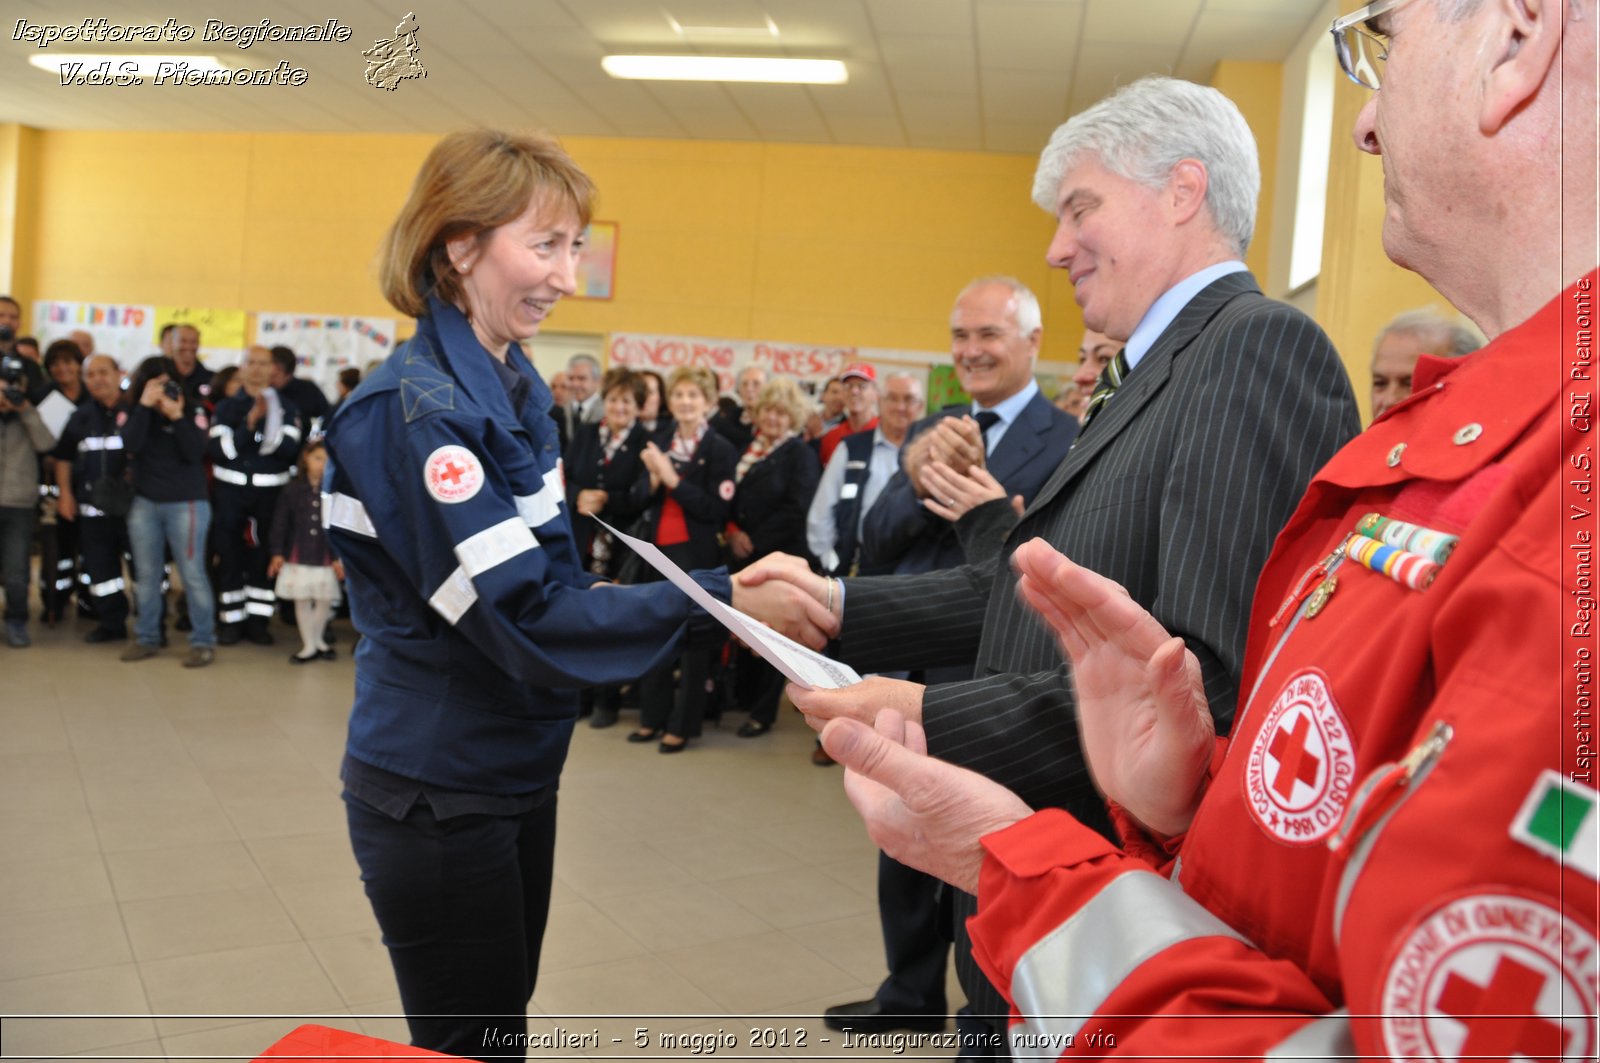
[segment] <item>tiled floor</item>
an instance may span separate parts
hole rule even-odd
[[[208,670],[180,669],[181,648],[136,665],[117,661],[118,647],[83,645],[80,626],[44,631],[35,625],[33,649],[0,652],[0,1014],[59,1017],[2,1020],[4,1058],[52,1056],[250,1058],[310,1015],[329,1025],[406,1040],[393,978],[349,851],[336,779],[352,678],[347,627],[337,662],[293,668],[285,660],[297,639],[280,627],[278,647],[224,647]],[[811,732],[788,710],[773,733],[754,741],[735,738],[736,719],[674,758],[623,740],[636,715],[607,731],[579,725],[563,780],[554,900],[530,1031],[601,1029],[603,1047],[585,1055],[646,1058],[631,1047],[634,1030],[738,1034],[742,1047],[718,1055],[881,1055],[843,1049],[815,1018],[745,1022],[747,1016],[816,1016],[823,1006],[868,995],[885,970],[875,904],[875,854],[839,786],[840,770],[810,764]],[[753,1051],[745,1045],[751,1025],[807,1029],[806,1046]]]

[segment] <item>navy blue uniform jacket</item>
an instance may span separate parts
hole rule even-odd
[[[354,624],[364,637],[356,653],[356,686],[347,750],[356,760],[424,783],[472,793],[520,794],[554,783],[564,759],[578,705],[575,687],[630,681],[674,658],[687,625],[712,622],[670,583],[592,589],[580,567],[565,501],[551,393],[517,346],[509,347],[506,365],[529,380],[530,395],[519,418],[495,367],[458,309],[430,299],[430,314],[417,321],[417,332],[342,403],[329,428],[324,519],[346,570]],[[725,570],[698,574],[700,583],[724,601],[731,595]]]

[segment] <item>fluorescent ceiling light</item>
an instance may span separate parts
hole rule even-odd
[[[656,80],[840,84],[849,80],[844,62],[835,60],[682,55],[666,56],[612,55],[602,58],[602,67],[611,76],[617,78]]]
[[[109,61],[114,74],[133,73],[146,77],[155,77],[161,69],[161,64],[166,64],[166,72],[170,74],[181,64],[187,64],[188,71],[222,71],[231,69],[213,55],[175,54],[162,55],[150,54],[105,53],[101,54],[64,54],[34,55],[29,57],[30,65],[58,74],[64,66],[84,74]],[[126,64],[134,64],[131,71]]]

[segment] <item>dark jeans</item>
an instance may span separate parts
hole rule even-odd
[[[36,517],[36,506],[31,505],[26,507],[0,507],[0,577],[3,581],[5,594],[5,622],[25,623],[28,615],[29,574],[29,558]]]
[[[522,1059],[527,1005],[533,995],[550,899],[556,825],[556,797],[520,816],[462,815],[438,820],[425,799],[419,799],[404,820],[398,822],[347,793],[345,797],[351,839],[364,884],[391,958],[414,1045],[447,1054],[480,1059],[509,1056]]]

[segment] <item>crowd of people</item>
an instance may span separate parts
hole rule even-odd
[[[292,663],[332,659],[326,624],[339,595],[339,564],[328,549],[319,516],[323,425],[333,406],[316,383],[296,376],[297,357],[289,347],[250,347],[240,364],[214,372],[200,360],[200,331],[177,323],[162,328],[159,353],[140,361],[129,374],[82,329],[49,344],[40,359],[32,338],[16,336],[21,311],[15,300],[0,296],[0,355],[6,372],[0,411],[0,546],[4,558],[6,643],[17,650],[31,645],[29,609],[30,559],[38,539],[39,622],[52,628],[75,615],[94,620],[84,642],[125,645],[120,659],[129,663],[156,657],[169,642],[169,627],[189,633],[183,667],[203,667],[213,662],[217,645],[275,643],[270,622],[290,604],[303,642]],[[345,395],[359,383],[359,372],[346,369],[338,384]],[[182,595],[168,602],[174,575]]]

